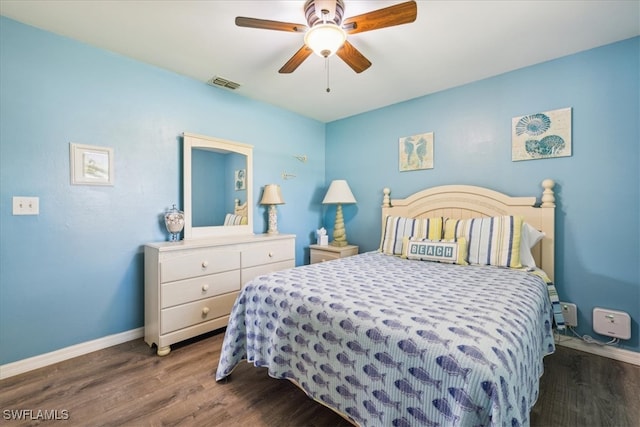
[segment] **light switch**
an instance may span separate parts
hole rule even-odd
[[[39,215],[39,197],[35,197],[13,196],[13,215]]]

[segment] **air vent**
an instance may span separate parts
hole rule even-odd
[[[212,86],[219,86],[234,90],[240,87],[240,84],[218,76],[216,76],[208,80],[207,84],[211,85]]]

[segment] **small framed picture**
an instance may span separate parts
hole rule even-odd
[[[70,143],[70,161],[71,183],[75,185],[101,185],[114,186],[113,148]]]
[[[246,190],[246,170],[244,169],[238,169],[240,170],[235,170],[235,190],[238,191],[242,190]]]
[[[434,165],[434,153],[433,149],[434,139],[434,133],[430,132],[411,136],[399,138],[399,171],[410,171],[424,169],[433,169]]]

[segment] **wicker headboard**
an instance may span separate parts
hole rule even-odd
[[[465,185],[449,185],[430,188],[415,193],[403,199],[390,199],[390,189],[386,187],[383,191],[382,219],[383,223],[388,215],[418,218],[440,216],[457,219],[506,215],[520,215],[524,217],[524,221],[541,231],[545,233],[545,237],[532,250],[537,265],[546,272],[550,279],[554,280],[555,207],[554,180],[547,179],[542,182],[543,191],[540,206],[536,207],[536,196],[526,197],[512,197],[496,191],[482,187]]]

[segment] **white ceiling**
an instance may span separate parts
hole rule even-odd
[[[329,58],[330,93],[326,93],[327,77],[324,60],[312,54],[293,74],[279,74],[278,70],[303,44],[303,34],[236,27],[234,21],[236,15],[305,24],[303,8],[304,1],[237,1],[39,0],[0,0],[0,13],[6,17],[130,57],[205,82],[214,76],[220,76],[241,84],[235,93],[282,107],[323,122],[328,122],[595,47],[640,35],[640,0],[531,0],[496,1],[484,0],[418,0],[418,17],[414,23],[351,35],[348,40],[373,63],[372,67],[358,75],[337,57]],[[345,0],[345,18],[396,4],[402,1],[375,1]]]

